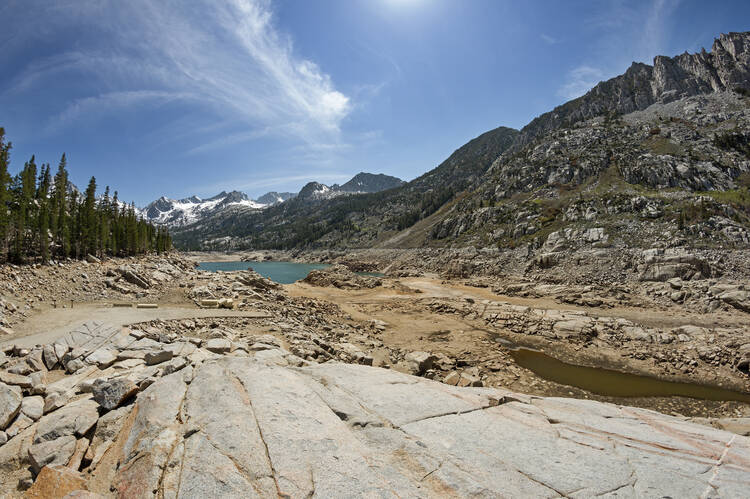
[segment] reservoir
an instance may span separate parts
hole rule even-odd
[[[222,271],[228,272],[233,271],[239,271],[251,269],[261,275],[281,284],[290,284],[305,278],[312,270],[325,269],[331,265],[325,264],[315,264],[271,261],[257,262],[227,261],[229,262],[202,262],[198,264],[198,269],[211,272]]]

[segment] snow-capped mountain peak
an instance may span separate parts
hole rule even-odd
[[[163,196],[157,200],[149,204],[144,210],[145,217],[151,222],[174,227],[188,225],[217,211],[233,206],[240,206],[252,209],[261,209],[268,206],[249,199],[247,195],[238,191],[224,192],[205,200],[197,196],[176,200],[168,198]]]
[[[287,192],[268,192],[254,201],[241,191],[221,192],[215,196],[205,199],[195,196],[176,200],[163,196],[149,204],[140,212],[150,222],[171,227],[183,227],[225,210],[262,210],[295,197],[307,201],[320,201],[338,196],[380,191],[402,185],[404,182],[397,178],[379,174],[359,173],[348,182],[340,186],[336,184],[329,186],[316,182],[310,182],[303,187],[298,194]]]

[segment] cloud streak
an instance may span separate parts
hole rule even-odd
[[[46,131],[52,133],[59,130],[65,126],[71,124],[82,117],[90,118],[101,116],[110,112],[150,103],[162,104],[171,101],[191,98],[191,94],[160,91],[153,91],[142,90],[134,91],[112,92],[95,96],[78,99],[72,102],[60,113],[49,120],[46,127]]]
[[[540,33],[540,38],[545,42],[550,45],[552,45],[560,43],[560,40],[557,39],[551,36],[544,33]]]
[[[57,24],[83,30],[95,28],[106,33],[107,43],[102,46],[85,45],[70,53],[57,55],[30,65],[15,81],[11,91],[22,92],[39,85],[47,84],[63,71],[75,71],[92,79],[102,91],[74,99],[47,124],[49,131],[86,116],[100,116],[110,110],[149,101],[188,98],[214,114],[214,118],[233,121],[229,144],[273,133],[312,144],[339,140],[342,123],[354,107],[350,97],[336,89],[331,77],[314,62],[296,54],[292,40],[276,28],[270,0],[194,0],[187,4],[176,0],[112,2],[69,0],[51,6],[46,2],[31,2],[32,8],[58,14]],[[216,139],[194,147],[194,153],[220,146]]]
[[[582,65],[568,72],[566,79],[566,83],[558,90],[557,94],[568,100],[576,98],[583,95],[605,77],[603,71],[597,68],[585,65]]]

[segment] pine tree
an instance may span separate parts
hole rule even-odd
[[[24,164],[24,168],[20,174],[15,178],[15,203],[16,207],[15,228],[14,252],[13,259],[17,262],[23,262],[27,254],[27,226],[33,226],[33,213],[31,209],[35,195],[36,187],[36,167],[35,158],[32,154],[30,161]]]
[[[97,251],[98,229],[96,209],[96,179],[92,176],[85,192],[81,216],[81,226],[82,254],[95,254]]]
[[[50,220],[49,211],[49,192],[51,183],[50,170],[49,164],[43,166],[39,181],[39,187],[37,193],[37,200],[39,204],[39,215],[38,220],[39,234],[38,238],[39,246],[39,253],[44,264],[49,260],[49,224]]]
[[[55,239],[59,249],[59,257],[68,257],[70,254],[70,224],[68,219],[67,206],[68,175],[66,167],[67,165],[66,156],[64,152],[58,166],[58,171],[54,178],[55,194],[54,192],[53,210],[55,213],[54,220],[55,224],[53,231],[55,235]]]
[[[112,203],[112,218],[110,239],[111,241],[111,254],[117,256],[120,248],[120,222],[119,224],[120,215],[118,194],[115,190]]]
[[[8,213],[8,189],[10,181],[10,176],[8,173],[8,168],[10,160],[10,156],[11,142],[5,143],[5,130],[0,126],[0,251],[4,252],[7,242],[7,234],[9,222]]]
[[[98,211],[99,211],[98,218],[99,222],[98,249],[100,256],[110,249],[110,241],[109,234],[110,230],[111,210],[110,203],[109,186],[106,186],[104,195],[100,201]]]
[[[80,232],[80,213],[79,196],[77,191],[72,191],[70,198],[69,214],[66,218],[66,223],[67,229],[65,233],[69,250],[66,256],[70,255],[77,259],[80,255],[80,245],[81,241]]]

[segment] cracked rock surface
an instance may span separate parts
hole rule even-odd
[[[117,492],[124,497],[140,496],[154,490],[169,497],[245,496],[334,497],[367,495],[423,497],[484,495],[488,496],[583,497],[614,495],[621,497],[691,496],[738,497],[750,486],[750,439],[689,423],[650,411],[581,400],[530,397],[497,389],[454,387],[379,368],[333,363],[297,368],[264,362],[250,357],[224,357],[206,361],[196,370],[189,385],[178,372],[161,379],[139,395],[133,410],[134,419],[119,458],[123,464],[117,475]]]
[[[743,497],[750,486],[750,438],[647,410],[584,400],[536,397],[496,388],[458,387],[381,368],[336,362],[310,363],[272,344],[261,350],[236,347],[224,353],[209,352],[198,338],[175,338],[169,344],[101,324],[90,324],[57,341],[71,349],[68,364],[101,347],[117,352],[168,350],[176,355],[173,359],[151,366],[126,359],[109,366],[85,365],[45,388],[55,402],[41,417],[0,446],[0,471],[3,497],[21,496],[21,483],[43,490],[64,469],[70,469],[83,488],[102,497],[472,497]],[[138,395],[117,398],[120,407],[94,395],[102,387],[120,384]]]

